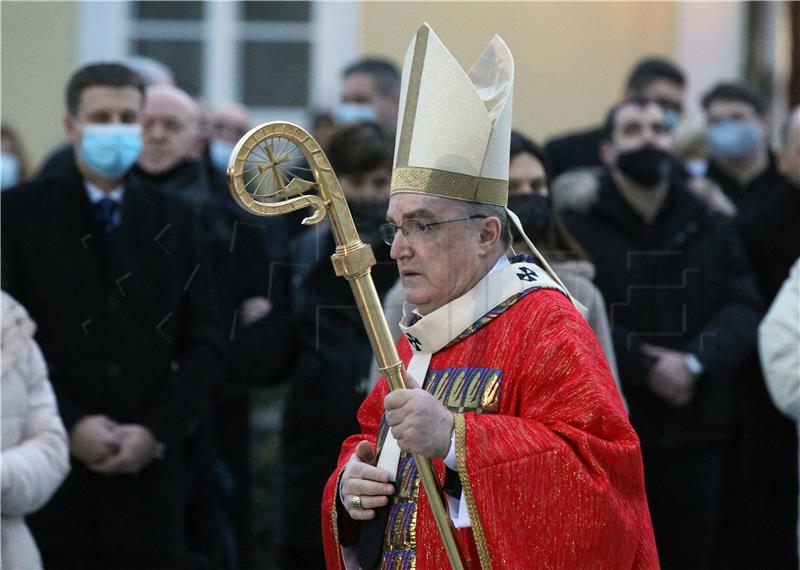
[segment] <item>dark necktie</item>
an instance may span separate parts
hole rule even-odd
[[[108,241],[112,240],[116,232],[118,225],[116,221],[116,215],[119,205],[115,200],[106,197],[101,199],[94,204],[96,219],[102,231],[104,238]]]

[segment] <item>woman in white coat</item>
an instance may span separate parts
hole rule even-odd
[[[58,413],[55,397],[47,375],[47,369],[42,353],[33,338],[35,325],[23,307],[7,294],[2,291],[2,337],[0,345],[0,357],[2,361],[2,378],[0,388],[2,395],[2,453],[0,461],[0,478],[2,482],[2,503],[0,507],[0,531],[2,546],[1,567],[8,570],[41,568],[42,564],[36,544],[24,521],[24,517],[42,507],[61,484],[69,470],[69,455],[67,435]]]

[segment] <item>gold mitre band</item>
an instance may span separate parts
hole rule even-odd
[[[418,193],[473,202],[503,206],[507,206],[508,184],[506,180],[485,178],[464,174],[422,167],[397,167],[393,170],[391,182],[391,194],[406,192]]]

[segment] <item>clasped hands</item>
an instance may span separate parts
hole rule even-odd
[[[403,370],[403,377],[407,388],[390,392],[384,399],[385,416],[393,435],[401,449],[429,457],[445,457],[449,451],[454,425],[454,415],[432,395],[421,388],[413,378]],[[375,466],[376,459],[374,445],[362,440],[346,464],[340,480],[339,495],[348,514],[355,520],[366,520],[374,518],[376,508],[386,505],[394,490],[389,474]],[[353,504],[353,497],[357,497],[361,507]]]
[[[136,474],[154,458],[157,442],[152,433],[145,427],[135,424],[119,424],[104,415],[85,416],[75,424],[70,433],[70,452],[93,471],[109,475],[120,474]]]
[[[654,363],[647,376],[646,382],[650,389],[658,396],[674,407],[680,407],[689,403],[693,397],[697,377],[690,371],[686,363],[686,355],[682,352],[643,343],[641,349],[643,353],[655,359]]]

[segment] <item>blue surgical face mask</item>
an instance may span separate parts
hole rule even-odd
[[[0,153],[0,189],[6,190],[14,186],[19,182],[20,168],[20,163],[15,155],[5,152]]]
[[[81,156],[86,165],[95,173],[106,179],[117,179],[123,176],[134,164],[142,151],[141,126],[137,124],[86,124],[81,127],[82,133]]]
[[[670,109],[665,112],[665,121],[670,131],[674,132],[676,128],[680,121],[681,116],[676,110]]]
[[[337,108],[336,117],[338,122],[342,124],[349,124],[357,122],[376,122],[378,118],[376,110],[373,106],[366,104],[361,104],[343,103]]]
[[[692,159],[684,163],[685,168],[691,177],[696,178],[704,177],[706,175],[708,168],[708,161],[704,159]]]
[[[710,125],[707,130],[707,137],[710,153],[713,157],[726,162],[739,162],[755,154],[762,145],[763,139],[762,134],[758,126],[754,122],[735,120],[729,120]]]
[[[212,139],[209,145],[209,155],[212,166],[222,172],[226,172],[230,158],[235,147],[235,144],[223,139]]]

